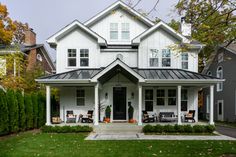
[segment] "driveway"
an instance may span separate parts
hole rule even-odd
[[[222,134],[228,136],[236,138],[236,128],[224,126],[218,125],[216,125],[216,131],[217,131]]]

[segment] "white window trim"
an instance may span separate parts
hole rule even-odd
[[[208,76],[212,76],[212,72],[210,71],[208,71],[207,74]]]
[[[80,48],[79,51],[79,67],[84,68],[86,68],[90,66],[90,49],[88,48]],[[80,53],[81,49],[87,49],[88,51],[88,57],[80,57]],[[81,66],[81,59],[83,59],[84,58],[88,58],[88,66]]]
[[[172,66],[172,54],[170,49],[166,48],[167,49],[161,49],[161,63],[160,61],[161,66],[159,67],[166,68],[171,68]],[[163,66],[162,62],[163,64],[163,59],[170,59],[170,66]],[[170,57],[163,57],[163,50],[169,50],[170,52]]]
[[[121,40],[124,41],[129,41],[130,39],[130,23],[121,23]],[[129,35],[127,39],[124,39],[123,37],[123,33],[125,33],[125,32],[129,34],[127,35]],[[129,29],[124,29],[123,25],[127,25],[127,28]]]
[[[157,88],[159,89],[156,89],[156,94],[155,92],[156,96],[155,94],[156,100],[156,106],[166,106],[166,89],[162,88]],[[158,97],[157,94],[157,90],[165,90],[164,91],[164,97]],[[164,104],[162,105],[158,105],[157,103],[157,99],[160,98],[164,98]]]
[[[77,68],[78,66],[78,49],[76,48],[67,48],[66,51],[66,68],[71,69]],[[71,49],[75,49],[76,51],[76,57],[69,57],[68,54],[68,50]],[[76,60],[76,66],[69,66],[69,58],[75,58]]]
[[[207,95],[206,98],[206,113],[209,114],[210,112],[210,95]]]
[[[189,68],[189,53],[185,52],[181,54],[181,68],[185,70],[188,70]],[[183,55],[187,55],[187,60],[183,60]],[[187,68],[183,68],[183,63],[187,63]]]
[[[146,108],[146,102],[152,102],[153,110],[153,111],[147,111],[149,112],[153,112],[154,110],[155,109],[154,104],[155,103],[154,98],[155,90],[152,88],[148,88],[144,89],[144,109],[146,110],[145,106]],[[146,90],[152,90],[152,94],[153,94],[152,100],[150,99],[151,100],[146,100],[145,96],[146,98]]]
[[[110,23],[109,24],[109,35],[110,41],[119,41],[119,23],[117,22],[112,22]],[[117,39],[112,39],[111,36],[112,31],[113,32],[117,32]],[[112,24],[117,24],[117,30],[112,30],[111,27]]]
[[[148,64],[150,68],[155,68],[160,67],[160,50],[157,48],[149,48],[148,51]],[[150,59],[152,59],[156,57],[151,57],[152,53],[151,55],[151,50],[154,49],[158,51],[157,57],[158,61],[158,66],[151,66],[150,63]]]
[[[220,63],[224,61],[224,53],[222,52],[217,55],[218,63]]]
[[[183,92],[182,91],[185,90],[187,91],[187,99],[186,100],[182,99],[182,96],[181,99],[181,108],[182,106],[182,102],[185,101],[187,102],[187,110],[188,112],[188,108],[189,98],[189,90],[185,88],[184,87],[181,91],[181,95],[181,97]],[[181,109],[181,112],[186,112],[186,111],[182,111]],[[177,98],[176,99],[177,101]]]
[[[217,100],[217,119],[219,115],[219,103],[222,103],[222,114],[219,116],[222,116],[222,120],[224,120],[224,100]]]
[[[41,63],[43,60],[41,54],[38,53],[36,57],[38,61],[39,60]]]
[[[219,83],[217,83],[217,92],[219,92],[223,91],[223,82]],[[218,78],[219,76],[219,70],[220,72],[219,68],[221,68],[222,75],[221,73],[222,77],[220,78],[223,78],[223,68],[224,67],[221,66],[217,67],[217,69],[216,74]],[[222,88],[220,88],[221,85]]]
[[[178,90],[169,88],[168,90],[167,88],[167,93],[166,97],[167,99],[167,106],[176,106],[177,104],[177,91]],[[176,104],[174,105],[169,105],[169,98],[175,98],[176,102]],[[176,94],[175,97],[169,97],[169,90],[175,90]]]

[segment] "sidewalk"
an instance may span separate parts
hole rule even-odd
[[[142,133],[92,133],[84,140],[225,140],[236,141],[236,138],[228,137],[230,136],[220,135],[207,136],[197,135],[192,136],[188,135],[145,135]]]

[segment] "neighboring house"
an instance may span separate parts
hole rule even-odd
[[[203,46],[197,42],[193,42],[183,35],[190,36],[191,32],[190,25],[182,21],[182,34],[178,33],[162,21],[156,24],[122,2],[118,1],[107,8],[83,24],[76,20],[71,23],[50,37],[47,41],[51,47],[56,49],[56,64],[57,74],[49,76],[42,77],[36,81],[46,84],[47,102],[47,125],[51,125],[50,87],[57,87],[60,91],[60,118],[65,122],[67,119],[67,111],[71,111],[78,116],[80,114],[86,115],[88,110],[94,110],[94,125],[99,125],[99,121],[103,121],[104,111],[99,109],[111,105],[111,121],[128,121],[128,102],[134,107],[134,119],[138,121],[138,125],[142,125],[142,110],[158,114],[161,112],[174,112],[178,117],[178,124],[182,123],[181,118],[190,110],[196,110],[195,119],[197,123],[198,119],[198,90],[203,87],[209,87],[213,88],[215,83],[223,81],[214,77],[208,76],[198,73],[198,54]],[[184,53],[179,53],[177,49],[172,49],[169,47],[181,44],[189,44],[189,50]],[[214,123],[212,118],[210,124]]]
[[[15,75],[17,74],[15,64],[14,65],[13,69],[7,69],[6,63],[8,62],[4,56],[5,55],[10,54],[18,52],[22,53],[24,56],[24,58],[27,62],[27,64],[25,68],[27,71],[36,69],[35,68],[35,67],[40,66],[40,67],[45,73],[46,74],[52,74],[56,72],[55,66],[49,54],[43,44],[36,44],[36,36],[35,31],[34,33],[32,29],[30,29],[25,32],[25,40],[24,44],[16,45],[4,46],[0,46],[0,68],[5,70],[0,70],[5,74],[12,73]]]
[[[222,46],[218,48],[216,52],[211,55],[210,60],[205,68],[204,67],[203,73],[208,75],[211,76],[215,76],[219,78],[224,78],[226,82],[219,83],[215,86],[214,95],[215,95],[214,100],[214,119],[220,121],[224,121],[235,122],[236,120],[236,70],[234,69],[236,66],[236,44],[232,44],[226,47]],[[205,114],[205,118],[209,118],[209,90],[205,89],[203,91],[204,98],[204,102],[205,106],[204,105],[203,111]]]

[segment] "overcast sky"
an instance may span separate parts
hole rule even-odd
[[[82,22],[87,20],[113,3],[118,0],[0,0],[1,3],[6,5],[11,18],[25,23],[27,22],[31,28],[33,28],[37,35],[37,43],[45,43],[46,45],[45,40],[60,29],[74,20],[77,19]],[[157,17],[165,21],[165,22],[169,22],[171,18],[175,18],[178,16],[173,16],[173,12],[174,6],[178,0],[160,0],[160,1],[157,7],[157,11],[152,13],[149,18]],[[135,9],[140,9],[148,11],[152,8],[156,0],[143,0]],[[47,49],[52,53],[54,52],[47,46]],[[133,0],[135,4],[138,0]],[[123,0],[126,2],[128,0]]]

